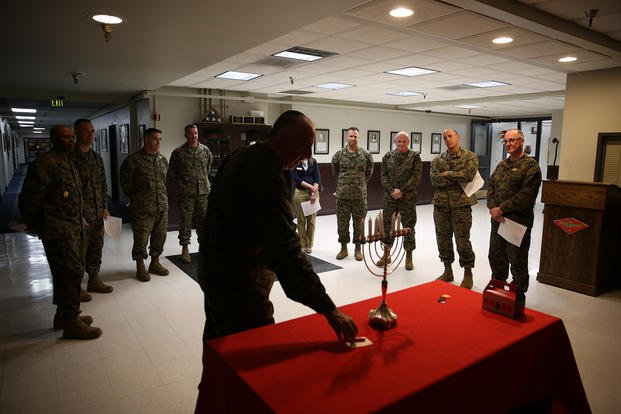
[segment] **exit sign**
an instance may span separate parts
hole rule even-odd
[[[64,97],[57,97],[51,99],[51,106],[54,107],[64,107]]]

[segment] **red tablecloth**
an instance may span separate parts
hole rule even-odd
[[[362,301],[341,308],[357,322],[361,335],[369,338],[374,345],[345,352],[338,351],[334,334],[323,316],[313,315],[205,342],[203,361],[205,368],[196,412],[206,413],[306,413],[429,412],[506,413],[539,400],[551,400],[554,412],[586,413],[590,411],[567,334],[561,320],[526,308],[526,321],[520,322],[481,309],[481,294],[438,281],[388,294],[387,303],[398,316],[398,326],[385,332],[376,331],[367,324],[368,311],[379,306],[380,298]],[[437,300],[445,292],[451,296],[443,305]]]

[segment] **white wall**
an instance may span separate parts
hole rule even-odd
[[[560,154],[560,161],[559,178],[564,180],[593,181],[598,133],[603,132],[621,132],[621,106],[618,99],[621,94],[621,67],[603,70],[569,74],[567,80],[562,132],[563,150]]]

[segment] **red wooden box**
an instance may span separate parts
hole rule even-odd
[[[523,315],[524,311],[524,304],[523,295],[520,294],[520,290],[518,286],[514,284],[495,279],[491,279],[482,294],[482,307],[487,310],[506,316],[517,319]],[[522,296],[522,300],[518,299]]]

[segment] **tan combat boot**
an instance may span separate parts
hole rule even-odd
[[[460,286],[467,289],[471,289],[473,285],[473,276],[472,271],[470,267],[465,267],[464,270],[464,276]]]
[[[79,298],[80,302],[88,302],[92,300],[92,297],[87,291],[83,290],[80,286],[80,294]]]
[[[63,329],[65,326],[66,322],[59,313],[56,313],[54,317],[53,324],[53,329],[60,330],[58,329]],[[82,321],[84,323],[89,326],[92,324],[93,320],[92,316],[86,315],[84,316],[79,316],[79,317]]]
[[[143,259],[137,259],[136,262],[137,269],[136,272],[136,278],[140,281],[144,282],[148,282],[151,278],[149,274],[146,270],[145,265]]]
[[[406,256],[405,269],[408,270],[413,270],[413,264],[412,253],[414,253],[410,250],[406,251]]]
[[[379,267],[384,267],[385,264],[387,265],[391,263],[392,261],[391,257],[389,254],[386,259],[386,263],[385,262],[384,257],[377,261],[376,265]]]
[[[89,274],[87,286],[87,291],[90,292],[105,293],[109,293],[113,291],[113,287],[109,285],[104,284],[101,280],[98,273]]]
[[[190,257],[188,245],[184,245],[182,246],[181,261],[185,263],[190,263],[191,261],[191,257]]]
[[[361,249],[361,245],[358,243],[356,243],[355,246],[355,250],[354,257],[355,255],[355,260],[360,261],[364,260],[363,259],[362,251]]]
[[[72,319],[64,321],[63,334],[63,338],[68,339],[76,339],[85,340],[98,338],[102,334],[102,330],[100,328],[87,325],[82,319],[76,316]]]
[[[161,265],[159,261],[159,257],[155,256],[152,256],[150,264],[148,270],[149,273],[152,273],[161,276],[165,276],[169,274],[169,271]]]
[[[337,260],[341,260],[348,256],[347,243],[341,243],[341,249],[339,253],[337,254],[336,258]]]
[[[444,262],[444,265],[445,269],[442,275],[441,275],[435,280],[438,280],[448,282],[452,282],[454,279],[451,263],[447,262]]]

